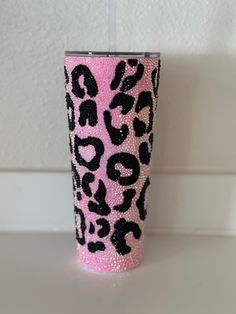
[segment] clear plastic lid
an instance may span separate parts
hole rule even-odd
[[[104,57],[119,57],[123,58],[128,57],[128,58],[133,57],[155,57],[159,58],[160,57],[160,53],[158,52],[118,52],[100,51],[65,51],[65,55],[68,56],[85,56]]]

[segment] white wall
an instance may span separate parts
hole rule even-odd
[[[160,51],[162,62],[158,119],[153,167],[153,173],[182,175],[188,173],[197,176],[203,173],[207,175],[225,174],[236,175],[236,147],[234,139],[236,132],[236,94],[235,90],[236,74],[236,2],[232,0],[174,0],[121,0],[117,1],[111,0],[69,0],[9,0],[1,1],[0,20],[0,104],[1,108],[0,121],[0,171],[31,170],[64,171],[69,169],[69,157],[67,123],[64,98],[63,50],[97,50]],[[173,227],[171,219],[163,218],[165,205],[159,203],[158,216],[156,225],[160,229]],[[190,206],[188,215],[182,211],[177,213],[186,221],[175,227],[191,230],[191,214],[196,214]],[[236,217],[236,209],[230,202],[226,202],[219,217],[231,213],[229,217]],[[234,197],[236,191],[233,183],[229,187],[229,198]],[[9,198],[4,200],[1,210],[8,207]],[[204,228],[219,228],[209,223]],[[185,196],[183,192],[179,197],[184,202]],[[170,210],[174,216],[175,210],[174,204]],[[194,181],[187,183],[194,189]],[[224,229],[232,227],[224,223]],[[206,214],[212,213],[213,207]]]

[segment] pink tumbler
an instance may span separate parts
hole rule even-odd
[[[73,183],[74,208],[76,229],[76,238],[78,243],[77,256],[80,263],[90,269],[100,272],[118,272],[130,270],[140,264],[143,254],[144,228],[147,211],[147,190],[150,183],[149,178],[157,102],[157,94],[159,82],[160,64],[159,53],[122,53],[100,52],[66,52],[65,57],[66,101],[69,126],[69,137]]]

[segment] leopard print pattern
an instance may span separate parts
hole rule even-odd
[[[97,271],[124,271],[137,266],[141,262],[144,236],[144,223],[147,213],[147,192],[149,184],[149,175],[153,141],[153,133],[157,104],[157,95],[160,73],[160,60],[156,57],[141,57],[134,59],[128,59],[116,57],[66,56],[64,69],[66,90],[66,101],[69,131],[69,142],[70,146],[76,234],[76,238],[79,245],[78,258],[80,262]]]

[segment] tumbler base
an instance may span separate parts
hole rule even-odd
[[[142,260],[142,256],[134,258],[127,259],[122,256],[119,260],[115,260],[110,258],[99,258],[99,253],[95,253],[88,255],[84,255],[79,252],[79,250],[77,250],[76,254],[76,258],[82,268],[86,270],[86,271],[100,273],[116,273],[129,271],[137,267],[141,264]]]

